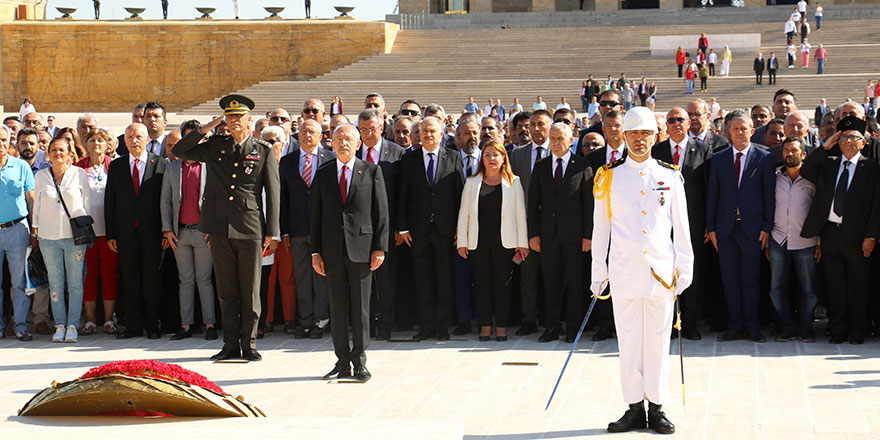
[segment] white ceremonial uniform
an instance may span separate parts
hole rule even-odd
[[[592,279],[595,284],[607,279],[613,293],[613,310],[619,345],[621,382],[624,400],[630,404],[647,399],[654,404],[662,404],[669,399],[668,377],[670,336],[673,318],[674,295],[689,286],[693,276],[693,252],[690,239],[685,195],[681,173],[650,158],[640,163],[628,157],[624,162],[610,169],[610,186],[605,197],[610,197],[610,215],[607,200],[597,198],[594,211],[594,226],[592,240]],[[674,291],[666,288],[652,276],[652,270],[669,285],[673,285],[673,273],[678,269],[678,279]]]

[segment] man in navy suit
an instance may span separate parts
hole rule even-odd
[[[759,275],[761,251],[766,245],[773,225],[775,205],[775,172],[771,154],[751,143],[749,139],[754,132],[752,120],[746,111],[738,109],[727,114],[728,133],[731,137],[731,146],[714,154],[710,164],[707,188],[706,221],[709,239],[718,251],[725,296],[729,311],[728,331],[718,337],[719,341],[738,339],[744,336],[755,342],[766,342],[759,329],[758,309],[759,301]]]
[[[381,168],[385,186],[386,197],[389,202],[389,218],[390,230],[394,231],[396,209],[394,209],[397,196],[398,163],[405,153],[404,149],[395,143],[383,138],[384,122],[381,112],[374,108],[367,108],[358,115],[357,126],[362,142],[356,154],[358,158],[368,163],[377,164]],[[372,288],[371,315],[371,334],[374,329],[377,340],[390,340],[394,317],[395,297],[397,293],[398,260],[397,243],[393,234],[389,234],[388,250],[385,255],[385,262],[376,270]],[[374,324],[373,319],[378,315],[378,318]]]
[[[282,158],[279,165],[281,185],[280,229],[282,236],[282,246],[290,250],[297,289],[297,317],[300,324],[296,331],[295,337],[299,339],[323,335],[323,328],[329,318],[329,302],[325,277],[315,272],[312,266],[312,242],[310,236],[311,232],[312,190],[318,169],[328,164],[332,164],[336,157],[335,153],[320,147],[321,127],[315,120],[307,120],[301,125],[299,145]]]

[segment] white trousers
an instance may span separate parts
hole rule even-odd
[[[670,394],[668,383],[670,337],[674,310],[674,299],[670,296],[629,299],[615,297],[612,304],[620,354],[620,369],[621,385],[624,399],[628,404],[637,403],[645,399],[656,404],[662,404],[668,400]]]
[[[730,61],[722,61],[721,71],[721,75],[726,77],[729,73],[730,63]]]

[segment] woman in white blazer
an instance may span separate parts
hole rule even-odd
[[[488,341],[491,334],[494,310],[496,341],[507,341],[506,328],[510,313],[510,278],[514,265],[514,257],[519,261],[528,255],[528,248],[525,201],[524,193],[519,177],[513,174],[507,153],[503,145],[496,141],[490,141],[484,145],[477,173],[466,180],[462,195],[457,230],[458,254],[471,262],[480,330],[479,341]]]

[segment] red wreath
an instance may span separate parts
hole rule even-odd
[[[226,394],[220,387],[203,376],[197,373],[174,364],[170,364],[153,360],[130,360],[108,363],[91,369],[78,379],[79,380],[115,374],[121,374],[131,376],[142,376],[177,381],[197,386],[222,394]]]

